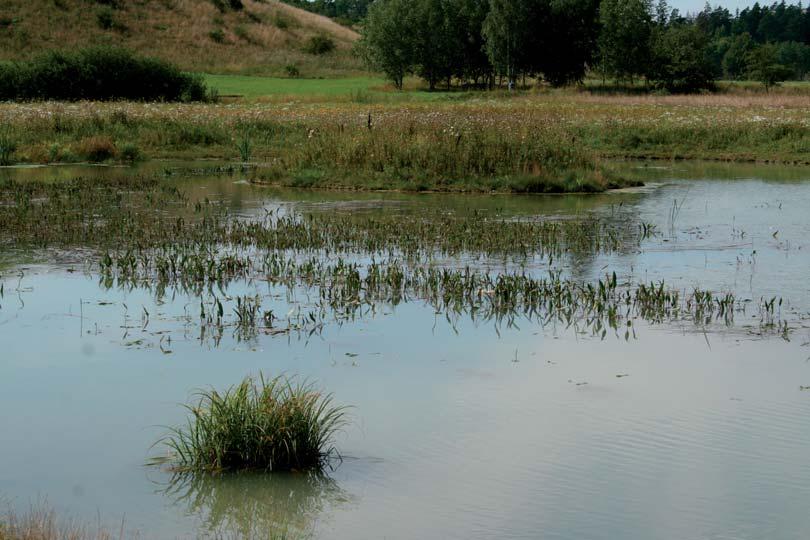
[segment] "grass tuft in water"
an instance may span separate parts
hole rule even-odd
[[[334,435],[347,424],[346,407],[334,406],[332,395],[320,392],[307,382],[281,376],[268,380],[261,374],[258,379],[249,377],[222,393],[212,389],[198,392],[198,403],[186,406],[191,414],[185,427],[171,429],[171,434],[162,440],[169,448],[170,456],[155,463],[169,463],[179,472],[258,470],[281,471],[323,469],[338,453],[332,442]]]

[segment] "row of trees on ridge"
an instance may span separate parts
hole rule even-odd
[[[694,16],[683,16],[663,0],[476,0],[374,0],[363,23],[361,49],[371,64],[385,73],[400,89],[406,76],[414,73],[426,81],[431,89],[457,81],[466,86],[492,87],[501,84],[512,87],[526,78],[543,79],[554,87],[579,82],[589,73],[605,80],[632,83],[643,81],[647,86],[674,92],[688,92],[712,88],[716,79],[753,77],[770,86],[788,78],[801,78],[810,71],[810,14],[801,6],[787,6],[784,1],[765,8],[758,5],[732,15],[727,9],[709,7]]]

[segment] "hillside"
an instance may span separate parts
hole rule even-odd
[[[288,66],[295,66],[303,77],[332,76],[356,72],[362,69],[361,62],[350,53],[358,36],[354,31],[327,18],[274,0],[244,0],[242,9],[231,9],[229,0],[3,0],[4,7],[0,14],[0,60],[24,59],[44,50],[104,44],[125,46],[138,52],[172,61],[185,70],[218,73],[286,75]],[[305,47],[311,38],[319,35],[329,36],[337,46],[334,51],[319,55],[305,52]]]

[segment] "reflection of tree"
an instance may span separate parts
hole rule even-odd
[[[350,501],[349,495],[342,490],[333,479],[322,473],[246,473],[213,475],[209,474],[176,474],[162,492],[178,504],[186,507],[188,513],[199,516],[203,523],[204,534],[209,533],[215,536],[230,535],[240,538],[268,538],[280,533],[305,536],[311,532],[319,515],[330,508]]]

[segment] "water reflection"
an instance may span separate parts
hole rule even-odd
[[[160,492],[190,515],[199,517],[201,534],[216,536],[231,535],[241,538],[267,538],[279,534],[311,534],[317,522],[328,517],[331,510],[351,502],[353,498],[338,486],[337,482],[326,474],[314,472],[288,473],[267,473],[252,472],[229,474],[175,474]]]

